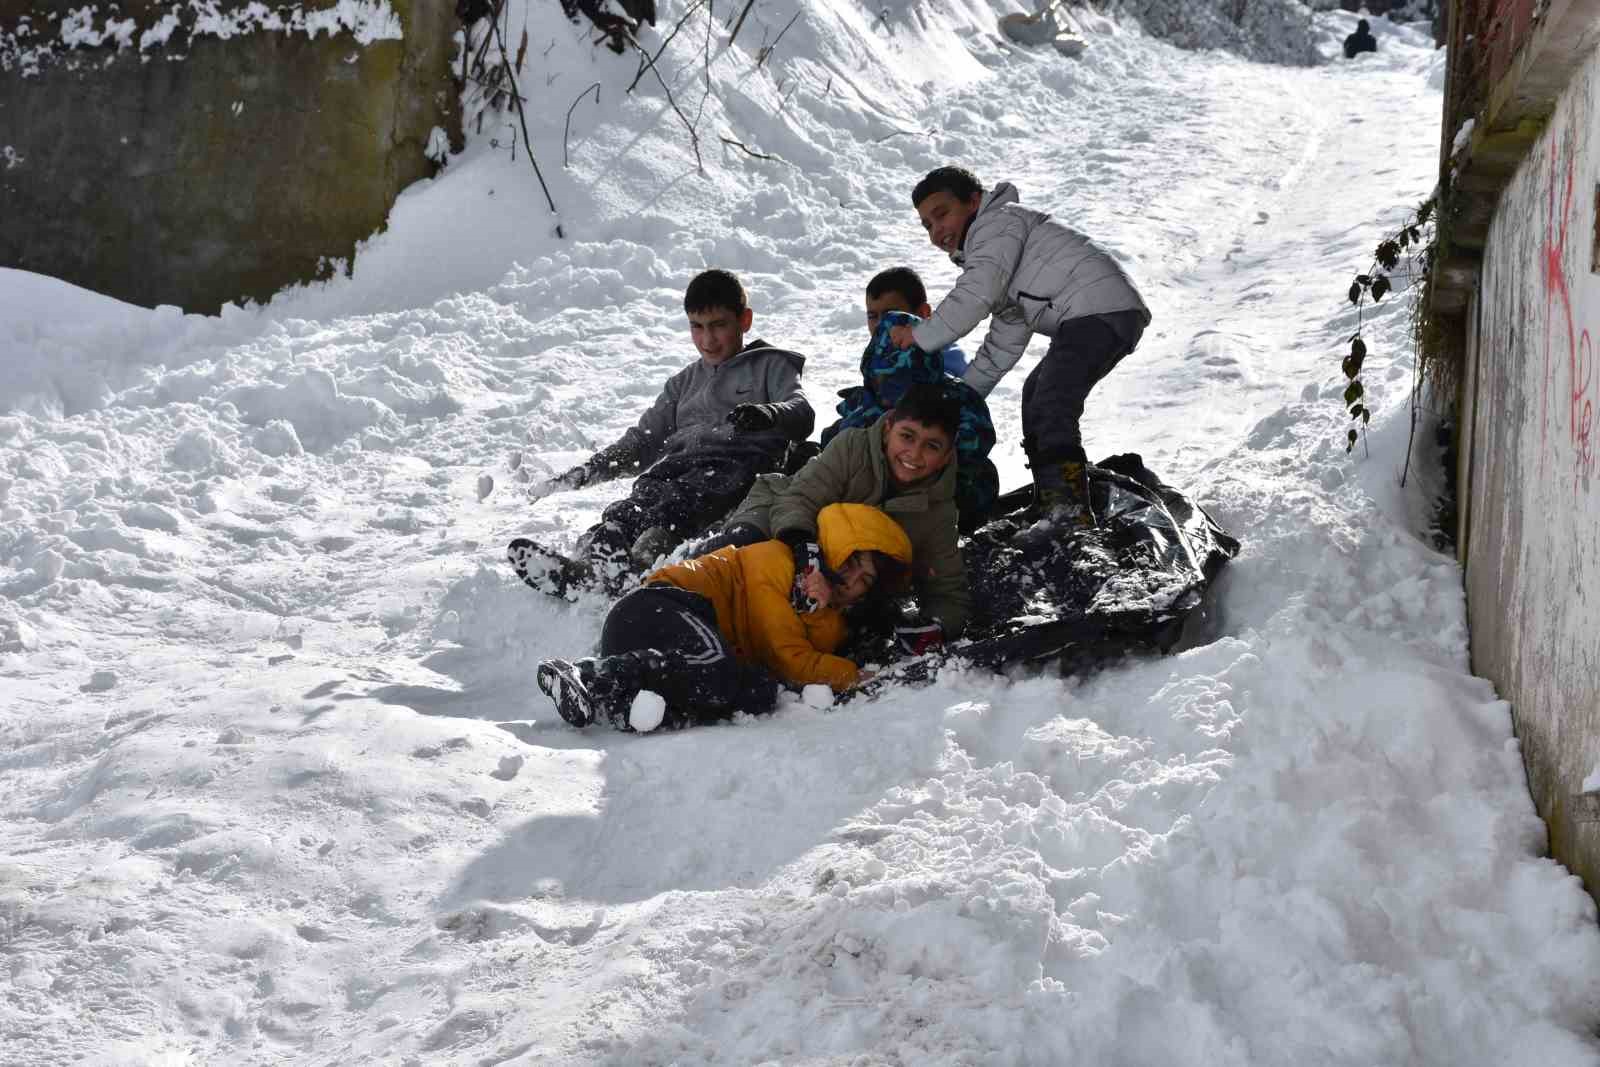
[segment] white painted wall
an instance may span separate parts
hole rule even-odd
[[[1535,799],[1550,825],[1554,852],[1584,876],[1592,892],[1600,888],[1600,829],[1595,802],[1577,800],[1583,778],[1600,760],[1600,428],[1600,410],[1600,277],[1595,260],[1597,190],[1600,178],[1600,55],[1590,54],[1563,93],[1551,119],[1500,199],[1484,255],[1475,348],[1467,360],[1468,470],[1466,566],[1474,668],[1496,683],[1514,707]]]

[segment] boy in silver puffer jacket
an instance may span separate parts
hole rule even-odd
[[[1080,526],[1095,524],[1088,493],[1087,461],[1079,426],[1088,392],[1135,348],[1152,317],[1135,286],[1118,263],[1091,240],[1044,213],[1021,206],[1015,186],[1003,182],[986,192],[974,174],[960,166],[944,166],[929,173],[913,189],[912,202],[932,243],[963,269],[955,284],[931,315],[915,326],[897,326],[891,334],[894,345],[936,353],[992,315],[989,331],[963,378],[984,397],[1020,359],[1034,332],[1052,338],[1045,356],[1024,382],[1022,404],[1024,445],[1034,476],[1039,513],[1061,512]]]

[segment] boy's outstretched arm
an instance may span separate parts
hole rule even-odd
[[[1010,282],[1020,262],[1027,233],[1025,221],[1015,217],[996,220],[990,227],[997,230],[963,253],[963,269],[955,284],[927,319],[912,328],[916,346],[926,352],[940,352],[948,345],[971,331],[1005,301]]]
[[[969,364],[962,379],[982,396],[987,397],[1001,378],[1020,360],[1032,336],[1032,329],[1015,307],[1007,308],[992,318],[987,335]]]
[[[626,431],[619,440],[599,450],[583,463],[551,479],[542,486],[538,495],[600,483],[629,475],[647,466],[660,456],[665,440],[676,430],[676,412],[684,371],[669,379],[650,408],[643,413],[635,426]]]

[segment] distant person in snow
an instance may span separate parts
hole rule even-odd
[[[601,522],[582,537],[572,560],[523,537],[512,542],[507,555],[523,580],[543,591],[565,599],[574,586],[597,584],[618,593],[629,578],[673,545],[719,519],[744,496],[759,473],[782,469],[791,443],[804,442],[814,428],[814,414],[800,386],[804,356],[746,338],[754,317],[740,279],[724,270],[706,270],[691,280],[683,302],[699,359],[669,379],[652,406],[621,439],[533,490],[535,498],[639,473],[627,497],[606,507]]]
[[[962,414],[960,394],[944,384],[922,383],[909,387],[894,408],[865,427],[848,428],[835,435],[821,453],[794,475],[763,474],[728,520],[721,541],[744,545],[774,537],[790,546],[800,568],[816,555],[820,515],[835,503],[858,503],[880,508],[908,534],[915,561],[911,576],[922,610],[920,618],[899,620],[895,635],[902,650],[912,656],[930,651],[964,631],[972,605],[963,558],[958,547],[957,474],[958,454],[956,439]]]
[[[537,669],[537,683],[567,723],[580,727],[601,720],[620,730],[649,730],[660,724],[680,726],[726,719],[739,710],[759,714],[773,709],[781,683],[797,687],[821,683],[840,693],[866,679],[855,662],[834,654],[848,634],[845,612],[877,588],[892,586],[913,558],[907,534],[881,510],[859,504],[833,504],[817,515],[817,558],[798,568],[790,548],[775,539],[744,547],[730,547],[656,571],[612,607],[604,623],[598,658],[545,660]],[[633,711],[640,691],[653,692],[665,700],[664,715]]]
[[[1371,33],[1369,23],[1365,18],[1358,21],[1356,30],[1346,38],[1343,45],[1344,53],[1348,59],[1352,59],[1357,55],[1363,53],[1375,53],[1377,49],[1377,41]]]
[[[1136,288],[1117,261],[1087,237],[1041,212],[1021,206],[1015,186],[1003,181],[987,192],[970,170],[947,165],[930,172],[913,189],[911,199],[931,242],[963,269],[954,286],[930,316],[917,325],[897,325],[890,331],[893,344],[936,353],[992,315],[988,332],[963,378],[985,397],[1022,356],[1034,332],[1050,337],[1049,349],[1022,386],[1023,444],[1034,476],[1037,514],[1058,515],[1079,526],[1094,526],[1080,422],[1089,391],[1135,348],[1152,317]]]

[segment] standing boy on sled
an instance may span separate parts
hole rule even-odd
[[[507,557],[526,582],[543,591],[565,598],[573,586],[595,583],[617,593],[630,577],[675,544],[720,518],[745,495],[759,473],[782,469],[789,444],[806,440],[814,426],[814,415],[799,383],[805,357],[758,340],[744,341],[754,319],[743,285],[732,273],[714,269],[699,273],[688,285],[683,303],[699,359],[668,379],[656,401],[618,441],[535,489],[537,497],[639,473],[628,496],[606,507],[601,522],[581,537],[575,558],[568,559],[523,537],[511,542]]]
[[[1086,398],[1093,387],[1136,347],[1151,317],[1137,289],[1117,262],[1090,239],[1044,213],[1021,206],[1015,187],[1003,181],[987,192],[969,170],[949,165],[930,172],[913,189],[911,199],[931,242],[963,269],[955,284],[928,318],[914,326],[896,326],[890,335],[894,344],[936,353],[992,315],[989,331],[963,378],[984,397],[1019,360],[1034,332],[1051,337],[1048,351],[1024,383],[1022,397],[1023,442],[1034,477],[1039,514],[1060,513],[1076,525],[1094,526],[1080,425]]]

